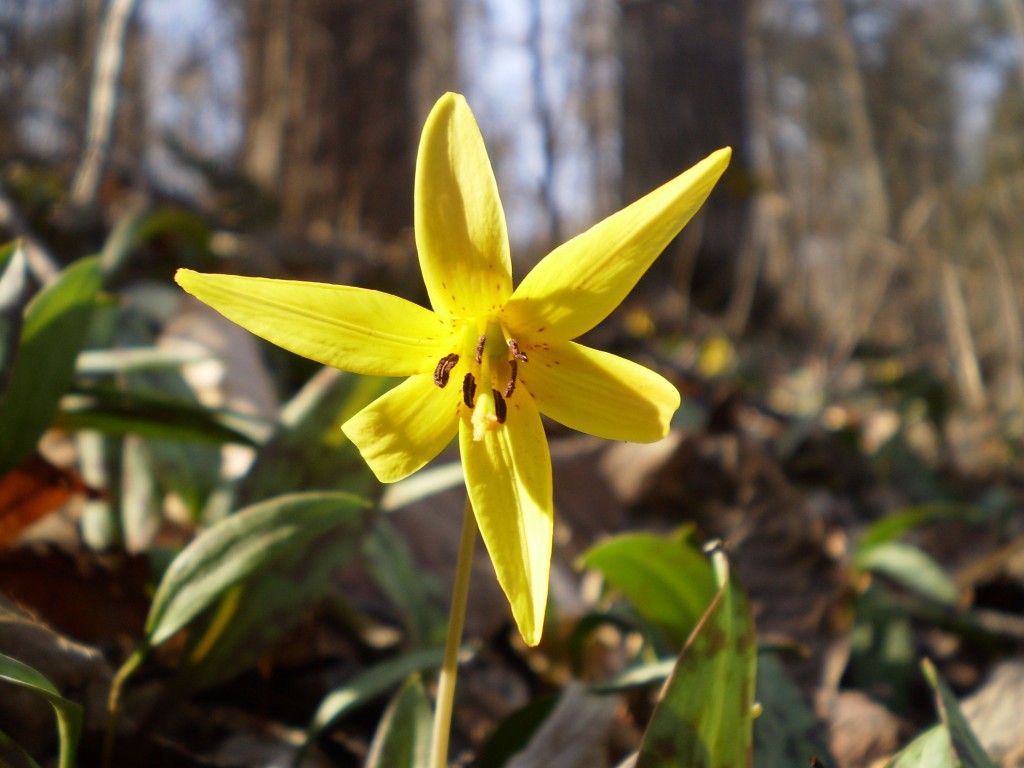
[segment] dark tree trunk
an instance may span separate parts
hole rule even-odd
[[[744,95],[744,40],[746,0],[635,0],[622,2],[623,116],[623,177],[624,201],[628,203],[663,183],[714,150],[730,144],[735,150],[730,175],[737,179],[743,166],[743,147],[747,119]],[[699,218],[656,264],[654,280],[672,279],[684,296],[692,292],[694,300],[721,308],[727,298],[731,283],[731,257],[736,251],[747,219],[747,199],[731,192],[729,183],[718,186]]]

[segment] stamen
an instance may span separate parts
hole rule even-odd
[[[472,373],[467,373],[464,378],[463,383],[463,397],[466,407],[473,408],[476,390],[476,384],[475,379]]]
[[[520,350],[518,343],[513,337],[508,340],[508,345],[511,353],[516,360],[523,362],[528,362],[527,355]]]
[[[434,384],[440,388],[446,387],[449,381],[450,373],[457,364],[459,360],[459,354],[451,353],[439,360],[434,372]]]
[[[482,364],[482,356],[486,340],[486,335],[480,335],[479,338],[475,353],[475,359],[477,364]]]
[[[495,405],[495,413],[498,424],[504,424],[507,416],[507,406],[501,394],[496,390],[492,389]]]
[[[518,366],[516,360],[514,359],[509,361],[510,369],[510,379],[504,391],[504,397],[507,398],[511,397],[515,389],[517,378],[517,370]]]

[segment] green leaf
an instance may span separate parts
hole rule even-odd
[[[756,639],[752,616],[744,593],[730,573],[723,554],[715,553],[715,570],[720,588],[683,649],[652,716],[640,748],[635,768],[689,768],[693,766],[728,766],[734,768],[752,765],[752,725],[756,661]]]
[[[170,397],[138,392],[121,391],[109,388],[94,388],[67,395],[60,402],[61,409],[54,419],[54,425],[69,431],[85,429],[93,429],[112,436],[131,434],[154,438],[216,444],[233,443],[256,445],[270,427],[267,423],[256,418],[226,410],[206,408],[197,402],[175,400]]]
[[[17,744],[6,734],[0,730],[0,764],[6,768],[39,768],[38,763],[22,748]]]
[[[69,387],[74,373],[75,360],[85,340],[90,318],[101,284],[99,261],[95,256],[76,262],[64,270],[55,282],[36,295],[27,307],[18,350],[14,360],[7,389],[0,400],[0,474],[11,469],[33,452],[40,437],[50,424],[61,397]]]
[[[643,533],[632,533],[617,536],[596,545],[582,555],[579,562],[584,566],[601,572],[610,585],[620,590],[646,619],[665,630],[677,646],[682,645],[701,617],[716,591],[713,573],[703,553],[689,541]]]
[[[971,521],[980,517],[979,510],[957,502],[933,502],[912,507],[887,515],[867,528],[860,538],[857,549],[866,549],[887,542],[893,541],[908,532],[924,525],[939,521],[950,520]]]
[[[70,768],[74,765],[75,757],[82,728],[82,708],[76,703],[62,697],[53,684],[35,669],[7,655],[0,654],[0,680],[4,680],[36,693],[48,701],[56,713],[60,743],[59,768]]]
[[[306,745],[333,726],[343,716],[385,693],[414,673],[439,668],[443,658],[443,649],[436,648],[414,651],[370,666],[355,675],[344,685],[334,690],[323,699],[307,730]]]
[[[0,392],[5,391],[12,359],[15,353],[23,319],[21,296],[26,282],[25,275],[25,261],[20,240],[0,246]]]
[[[282,410],[280,428],[261,449],[251,469],[238,486],[237,497],[240,503],[248,504],[276,495],[304,489],[326,490],[339,488],[370,497],[379,492],[380,486],[354,446],[346,439],[340,427],[343,422],[374,400],[383,392],[388,380],[355,375],[323,367]]]
[[[149,346],[139,346],[109,349],[85,350],[79,354],[76,363],[76,373],[81,376],[95,376],[123,374],[150,370],[177,369],[184,365],[204,362],[214,359],[210,353]]]
[[[22,246],[20,240],[16,240],[0,246],[0,276],[4,275],[3,274],[13,261],[16,254],[18,254]]]
[[[806,766],[811,756],[821,758],[825,764],[833,764],[826,743],[820,736],[817,720],[807,708],[798,689],[790,679],[776,654],[761,654],[758,659],[756,697],[763,711],[753,722],[754,766]]]
[[[493,732],[480,752],[478,759],[478,768],[502,768],[513,756],[524,748],[554,710],[558,702],[558,696],[553,693],[536,698],[504,719]]]
[[[419,677],[414,675],[405,684],[385,712],[370,747],[368,756],[365,764],[366,768],[421,768],[428,764],[431,744],[432,711],[431,706]]]
[[[355,511],[348,519],[338,518],[315,537],[274,562],[273,566],[255,573],[226,593],[215,610],[206,615],[197,630],[190,633],[186,663],[177,681],[187,690],[196,690],[220,683],[252,665],[269,650],[309,612],[330,588],[333,574],[347,563],[359,549],[366,527],[365,516]]]
[[[949,733],[943,725],[937,725],[921,734],[902,750],[887,764],[885,768],[960,768],[960,764],[953,755]]]
[[[191,248],[193,252],[204,255],[208,252],[209,226],[201,217],[182,208],[167,206],[152,210],[146,210],[121,218],[105,243],[101,255],[104,273],[113,274],[122,268],[133,251],[146,241],[158,236],[169,235]],[[172,260],[174,264],[181,265],[181,258]]]
[[[925,658],[922,662],[922,670],[934,693],[936,706],[942,723],[949,733],[953,750],[960,764],[965,768],[996,768],[994,764],[980,744],[963,714],[955,697],[943,680],[939,677],[931,661]]]
[[[619,693],[642,687],[646,687],[656,683],[660,683],[669,677],[675,667],[677,659],[671,658],[650,663],[646,663],[631,667],[618,674],[591,687],[591,692],[604,694]]]
[[[960,594],[955,584],[938,563],[918,547],[904,542],[890,541],[861,550],[855,560],[855,565],[859,570],[875,572],[884,575],[907,589],[944,605],[956,606]]]
[[[149,644],[156,646],[172,636],[200,614],[218,603],[227,592],[256,574],[265,572],[306,549],[320,536],[330,531],[345,530],[357,541],[367,523],[369,503],[344,492],[285,495],[248,508],[223,520],[197,537],[174,560],[165,575],[154,598],[145,628]]]
[[[995,764],[984,751],[960,710],[958,702],[946,684],[940,678],[931,662],[925,658],[921,664],[923,673],[933,691],[936,707],[939,713],[941,722],[917,737],[891,760],[885,768],[996,768]]]
[[[408,544],[402,536],[384,517],[379,517],[365,541],[363,554],[368,572],[380,589],[399,611],[405,626],[408,646],[417,647],[443,641],[446,624],[446,615],[442,607],[443,595],[439,585],[432,577],[417,568]]]

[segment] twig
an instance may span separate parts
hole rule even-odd
[[[117,84],[124,60],[124,43],[127,26],[136,4],[136,0],[110,0],[103,19],[96,55],[91,92],[85,148],[71,188],[70,201],[77,206],[89,205],[94,201],[108,153],[116,111],[117,93]]]

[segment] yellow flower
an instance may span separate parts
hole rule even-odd
[[[532,646],[540,640],[547,595],[553,525],[551,462],[540,413],[571,428],[608,439],[647,442],[663,438],[680,400],[677,390],[661,376],[637,364],[570,341],[597,325],[621,302],[658,255],[701,206],[729,162],[730,149],[719,150],[689,170],[548,254],[513,291],[508,236],[495,180],[477,123],[463,97],[446,93],[427,118],[418,153],[415,189],[415,232],[419,261],[433,311],[392,295],[357,287],[177,271],[176,280],[184,289],[255,334],[307,358],[355,373],[408,378],[342,425],[381,482],[399,481],[427,464],[458,434],[468,493],[483,538],[524,640]]]

